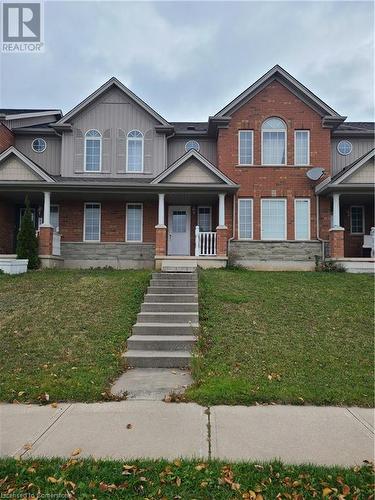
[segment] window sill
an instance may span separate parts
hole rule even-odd
[[[287,168],[313,168],[309,165],[285,165],[287,164],[279,165],[280,164],[274,165],[248,165],[244,165],[236,164],[235,167],[238,168]]]
[[[80,171],[76,170],[78,171],[74,171],[74,174],[87,175],[101,175],[105,174],[106,175],[111,174],[111,171]]]

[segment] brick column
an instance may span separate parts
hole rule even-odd
[[[330,258],[340,258],[344,257],[344,228],[340,227],[334,227],[329,230]]]
[[[164,256],[166,255],[167,245],[166,237],[167,233],[167,229],[165,225],[161,225],[159,224],[155,226],[156,242],[156,256]]]
[[[53,239],[53,227],[49,226],[45,226],[41,225],[39,229],[39,255],[44,256],[48,256],[52,255]]]
[[[216,252],[217,256],[227,256],[227,241],[228,239],[227,234],[228,230],[226,226],[218,226],[216,229],[217,237],[216,248]]]

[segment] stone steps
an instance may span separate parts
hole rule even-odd
[[[195,333],[199,325],[198,302],[198,282],[196,273],[153,273],[150,285],[145,296],[140,312],[137,316],[137,321],[132,330],[132,335],[127,342],[128,350],[124,355],[129,366],[143,368],[181,368],[190,366],[191,351],[196,340]]]

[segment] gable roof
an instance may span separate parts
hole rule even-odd
[[[213,117],[214,119],[227,117],[255,95],[271,82],[275,80],[278,81],[299,97],[307,104],[318,112],[322,116],[335,119],[339,122],[344,121],[346,117],[341,116],[334,110],[314,94],[279,65],[276,65],[243,92],[224,107]]]
[[[316,186],[315,190],[317,193],[321,193],[326,190],[341,185],[342,182],[353,174],[369,161],[371,158],[375,157],[375,147],[350,164],[343,169],[332,177],[329,177]]]
[[[84,109],[88,105],[112,87],[116,87],[137,103],[143,109],[157,120],[162,126],[170,128],[171,126],[169,122],[168,122],[160,115],[141,99],[132,92],[116,78],[112,77],[105,83],[76,106],[60,119],[53,127],[57,127],[68,124],[70,119]]]
[[[235,187],[237,185],[218,169],[208,160],[205,157],[195,150],[192,149],[187,152],[154,179],[150,184],[159,184],[167,177],[174,172],[180,167],[188,160],[192,158],[196,159],[206,168],[226,185]]]
[[[40,167],[26,156],[20,151],[13,146],[12,146],[0,154],[0,169],[1,167],[1,163],[13,155],[14,155],[22,162],[35,174],[41,178],[45,181],[51,183],[55,183],[55,181],[45,170]]]

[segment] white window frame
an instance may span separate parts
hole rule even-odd
[[[187,152],[191,150],[194,150],[198,152],[200,151],[200,144],[197,140],[193,139],[189,139],[185,144],[185,152]],[[189,148],[187,147],[189,143],[195,143],[197,146],[197,148]]]
[[[270,116],[263,121],[261,127],[261,164],[267,166],[286,166],[288,162],[287,158],[288,158],[287,144],[288,128],[286,122],[281,118],[277,116]],[[285,162],[283,163],[279,163],[273,164],[269,163],[265,164],[263,160],[263,154],[264,150],[263,145],[263,136],[264,132],[284,132],[285,154]],[[285,128],[283,129],[269,129],[263,130],[263,126],[265,122],[272,118],[276,118],[283,122],[285,126]]]
[[[199,217],[199,210],[202,208],[208,208],[210,212],[210,227],[209,232],[213,231],[212,230],[212,207],[210,206],[198,206],[197,209],[197,224],[200,228]]]
[[[47,141],[42,137],[37,137],[33,139],[32,142],[31,146],[33,151],[38,154],[40,154],[46,151],[47,147]],[[34,148],[34,142],[40,140],[44,142],[44,147],[43,149],[39,151]]]
[[[241,166],[253,166],[254,164],[254,131],[251,129],[242,129],[238,130],[238,165]],[[241,141],[240,136],[241,138],[241,132],[244,132],[251,133],[251,162],[249,163],[241,163],[240,152],[240,145]]]
[[[142,243],[143,241],[143,203],[141,202],[129,202],[127,203],[126,203],[125,224],[125,241],[128,243]],[[141,207],[141,228],[140,233],[141,237],[140,240],[128,240],[127,230],[128,222],[128,206],[131,205],[137,205]]]
[[[311,202],[310,198],[298,198],[298,197],[294,199],[294,237],[296,241],[309,241],[311,238]],[[296,206],[298,202],[299,201],[307,201],[308,203],[308,238],[306,239],[297,238],[296,233],[297,235],[297,222],[296,213],[297,215]]]
[[[365,207],[362,205],[351,205],[350,208],[350,234],[355,235],[364,235],[366,230],[365,227]],[[352,208],[361,208],[362,210],[362,223],[363,231],[361,232],[353,232],[352,227]]]
[[[84,205],[84,216],[83,235],[83,241],[86,242],[91,243],[100,242],[101,240],[101,203],[93,201],[91,202],[85,202]],[[99,207],[99,238],[98,240],[86,239],[86,206],[89,205],[98,205]]]
[[[55,231],[58,232],[59,232],[60,222],[60,212],[59,205],[57,204],[51,204],[50,207],[50,221],[51,219],[51,211],[52,207],[56,207],[57,208],[58,220],[59,223]]]
[[[84,172],[89,173],[94,173],[92,174],[98,173],[102,171],[102,135],[99,130],[95,129],[90,129],[85,132],[84,141]],[[87,140],[95,140],[99,141],[100,147],[99,160],[99,170],[87,170],[86,165],[86,156],[87,144]],[[87,134],[92,131],[99,132],[100,136],[101,137],[88,137]]]
[[[132,174],[143,173],[144,171],[144,135],[141,131],[137,129],[132,129],[134,130],[130,130],[127,134],[126,141],[126,172]],[[141,169],[141,170],[134,171],[136,170],[129,170],[128,162],[129,160],[129,140],[132,140],[141,141],[142,148]],[[142,134],[142,138],[139,138],[129,137],[129,134],[133,132],[138,132]]]
[[[238,240],[243,241],[250,241],[254,239],[254,231],[253,233],[254,227],[254,205],[253,198],[248,198],[240,197],[239,199],[238,197],[237,208],[237,224]],[[251,205],[251,238],[241,238],[240,235],[240,202],[243,201],[250,201]]]
[[[310,130],[302,129],[296,129],[294,132],[294,164],[297,166],[309,166],[311,161],[310,158]],[[296,159],[297,155],[296,145],[297,143],[296,137],[298,132],[302,132],[307,133],[307,163],[297,163]]]
[[[288,227],[287,214],[287,199],[285,198],[261,198],[260,222],[261,224],[261,240],[268,241],[286,241],[287,239],[287,231]],[[285,225],[284,238],[264,238],[263,235],[263,201],[283,201],[284,203],[284,209]]]

